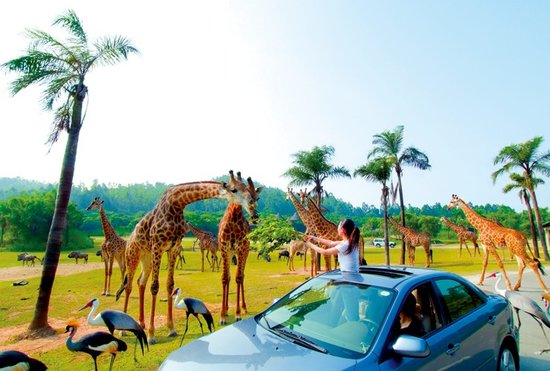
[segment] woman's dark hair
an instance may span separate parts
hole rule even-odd
[[[359,229],[356,227],[354,222],[350,219],[343,219],[340,223],[341,227],[345,230],[346,234],[349,238],[349,244],[348,248],[344,253],[346,256],[352,252],[356,249],[358,249],[359,244],[360,234]]]

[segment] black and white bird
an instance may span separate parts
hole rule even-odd
[[[40,371],[47,370],[47,366],[39,360],[30,357],[24,353],[18,351],[12,350],[8,350],[0,352],[0,370],[17,370]]]
[[[495,292],[508,299],[515,311],[518,321],[518,328],[521,328],[521,321],[519,315],[519,311],[529,314],[539,325],[548,343],[550,343],[544,329],[543,324],[550,329],[550,318],[545,310],[543,310],[537,302],[529,297],[518,292],[505,289],[499,289],[499,285],[503,275],[499,272],[495,272],[487,277],[496,277],[497,279],[494,288]],[[545,352],[549,350],[544,350],[540,352]]]
[[[105,310],[94,316],[95,313],[99,305],[99,300],[95,297],[79,310],[83,310],[90,307],[91,309],[88,315],[87,320],[90,325],[106,326],[111,334],[112,336],[114,334],[114,330],[129,331],[133,333],[136,337],[136,341],[134,349],[134,360],[137,361],[136,356],[137,342],[139,341],[143,355],[144,353],[144,343],[149,351],[147,337],[145,332],[139,323],[132,317],[128,314],[117,310]]]
[[[65,333],[70,332],[66,342],[66,345],[69,350],[73,352],[83,352],[89,354],[94,360],[95,371],[97,371],[97,357],[104,353],[111,353],[110,371],[111,371],[115,359],[118,352],[127,350],[127,346],[125,342],[115,337],[109,333],[101,331],[85,335],[79,338],[79,340],[74,341],[73,338],[77,330],[77,323],[71,323],[66,326],[66,330]]]
[[[188,329],[188,323],[189,315],[194,315],[197,319],[200,325],[201,331],[204,336],[203,326],[198,315],[202,315],[207,324],[209,331],[212,332],[214,328],[214,323],[212,315],[204,303],[198,299],[192,298],[183,298],[178,302],[179,297],[181,294],[181,288],[177,288],[173,291],[172,295],[174,299],[174,306],[178,309],[182,309],[186,311],[186,325],[185,330],[180,344],[181,345]]]

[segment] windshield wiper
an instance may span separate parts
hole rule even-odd
[[[329,352],[324,348],[319,346],[310,340],[306,338],[291,331],[279,328],[278,329],[276,325],[272,330],[276,331],[285,337],[289,338],[293,343],[300,345],[325,354]]]

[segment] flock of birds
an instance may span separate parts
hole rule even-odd
[[[132,317],[128,314],[117,310],[104,310],[96,314],[99,306],[99,300],[94,298],[79,310],[91,308],[87,318],[88,324],[94,326],[105,326],[109,332],[102,331],[93,332],[74,339],[78,326],[76,321],[69,322],[64,333],[69,333],[66,343],[67,349],[73,352],[81,352],[89,354],[93,358],[95,371],[97,371],[97,357],[103,354],[110,354],[111,358],[109,370],[111,371],[116,357],[119,352],[124,352],[128,348],[126,342],[114,336],[115,329],[123,332],[128,331],[137,336],[134,348],[134,361],[137,361],[136,354],[138,341],[144,356],[146,347],[149,351],[147,335],[141,325]],[[212,314],[203,302],[194,298],[183,298],[179,300],[181,289],[177,287],[172,294],[175,307],[186,311],[186,325],[180,346],[187,332],[189,316],[194,315],[197,319],[204,336],[203,325],[199,317],[200,314],[206,322],[210,333],[214,328],[214,324]],[[0,370],[18,370],[41,371],[48,368],[44,363],[21,352],[12,350],[0,352]]]

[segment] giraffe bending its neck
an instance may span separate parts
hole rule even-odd
[[[464,243],[465,247],[471,258],[472,255],[467,245],[467,241],[471,241],[474,246],[474,257],[476,256],[476,252],[480,254],[478,242],[477,243],[478,238],[476,233],[465,228],[465,227],[453,223],[445,217],[441,217],[440,221],[447,225],[449,228],[456,232],[459,240],[459,257],[461,257],[462,247]]]
[[[149,340],[151,344],[156,342],[154,335],[155,329],[154,323],[156,304],[156,299],[159,289],[159,272],[162,254],[168,251],[168,275],[166,284],[168,299],[167,325],[170,331],[169,336],[176,336],[173,324],[171,295],[174,287],[174,267],[177,254],[177,248],[186,232],[183,211],[188,204],[201,200],[213,198],[221,198],[226,199],[231,203],[242,205],[250,215],[253,223],[257,221],[257,198],[241,180],[236,180],[231,170],[229,183],[209,181],[186,183],[173,186],[167,189],[161,197],[154,209],[144,216],[135,227],[129,238],[126,253],[127,273],[122,286],[117,292],[117,300],[125,290],[125,298],[124,311],[127,312],[133,279],[138,264],[141,260],[142,270],[138,280],[140,305],[139,312],[139,322],[145,329],[144,314],[144,299],[145,287],[149,276],[152,271],[151,293],[152,297],[149,330]],[[248,177],[248,183],[253,182]]]
[[[316,236],[325,239],[334,241],[338,241],[342,239],[338,233],[337,225],[325,218],[313,200],[306,196],[301,195],[302,199],[306,204],[306,208],[314,229]],[[323,255],[325,262],[325,267],[326,271],[332,270],[331,260],[331,256],[327,255]],[[337,255],[334,255],[335,259],[335,267],[336,263]],[[317,265],[315,268],[315,273],[317,273]]]
[[[204,272],[204,266],[205,252],[206,254],[206,258],[213,272],[216,267],[219,271],[219,263],[217,254],[218,250],[218,240],[212,233],[198,229],[189,223],[186,223],[187,227],[195,237],[199,238],[199,245],[201,253],[201,271]],[[209,255],[211,255],[213,261],[210,261]]]
[[[305,201],[304,197],[305,191],[300,190],[300,195],[302,202],[299,201],[291,188],[287,188],[287,194],[286,199],[292,202],[302,222],[306,228],[305,235],[315,235],[315,230],[308,211],[304,208],[303,204]],[[310,276],[312,277],[316,274],[317,270],[316,265],[315,253],[312,249],[310,253],[311,259],[311,263]],[[289,264],[289,269],[294,270],[293,260],[295,255],[298,251],[294,248],[294,255],[292,254],[292,250],[290,251]],[[304,272],[306,268],[307,254],[307,248],[304,254]]]
[[[498,248],[505,245],[509,250],[511,254],[515,256],[518,264],[518,278],[513,290],[518,290],[521,285],[521,280],[526,264],[528,264],[534,272],[541,287],[548,293],[548,289],[542,280],[539,270],[544,274],[542,267],[539,261],[527,255],[526,248],[528,245],[527,239],[523,234],[516,230],[503,227],[492,221],[478,214],[460,198],[456,195],[452,195],[451,201],[448,206],[449,210],[455,207],[460,207],[463,211],[470,224],[479,232],[478,239],[484,246],[484,253],[482,270],[480,279],[478,284],[482,286],[485,276],[486,268],[488,261],[488,255],[487,250],[494,256],[498,266],[505,280],[508,290],[512,289],[503,264],[496,250]]]
[[[247,236],[250,231],[250,227],[248,222],[244,215],[241,205],[230,202],[219,225],[218,244],[222,261],[222,305],[219,323],[222,325],[227,323],[228,302],[230,277],[230,264],[234,255],[237,259],[237,265],[235,279],[237,287],[236,292],[236,304],[235,321],[241,320],[241,308],[246,315],[247,311],[244,285],[245,273],[245,268],[250,248],[250,243]],[[249,192],[256,201],[262,188],[255,188],[251,180],[249,178]],[[236,179],[240,180],[240,173]]]
[[[124,255],[127,241],[120,237],[106,217],[103,206],[104,201],[97,196],[85,210],[99,210],[102,227],[105,237],[105,239],[102,245],[102,254],[105,266],[104,287],[102,295],[110,296],[110,291],[112,270],[115,259],[120,267],[122,281],[124,278],[126,267]]]
[[[431,263],[433,263],[430,249],[431,243],[431,238],[428,234],[419,232],[407,227],[405,227],[400,224],[392,218],[388,216],[388,219],[393,226],[402,234],[407,248],[409,266],[415,266],[415,251],[417,246],[423,246],[426,256],[426,267],[430,267]]]

